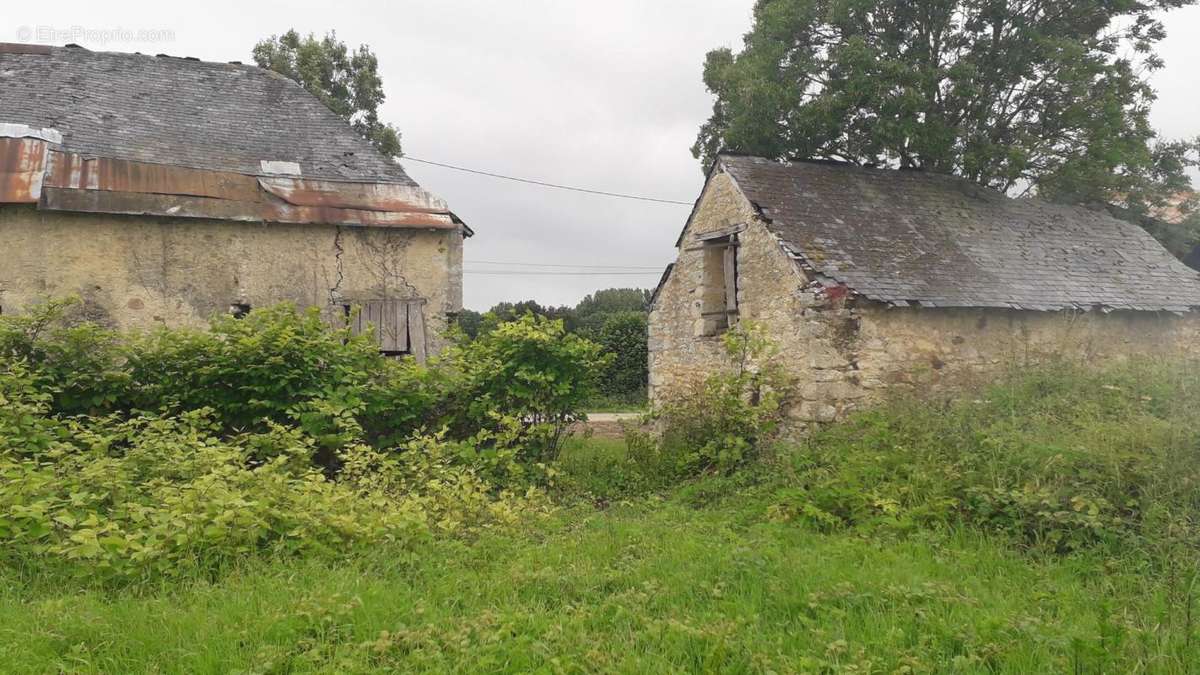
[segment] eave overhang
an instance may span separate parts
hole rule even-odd
[[[17,124],[0,124],[0,204],[34,204],[41,210],[139,215],[290,224],[326,224],[371,227],[470,231],[461,220],[453,215],[444,201],[419,187],[398,183],[307,179],[297,175],[255,175],[83,155],[62,148],[62,136],[52,129],[36,129]]]

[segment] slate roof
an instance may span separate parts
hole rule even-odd
[[[760,158],[723,155],[719,163],[766,220],[769,228],[803,267],[871,299],[894,304],[946,307],[993,307],[1040,310],[1083,309],[1114,309],[1185,312],[1200,307],[1200,274],[1177,260],[1140,227],[1113,217],[1105,211],[1050,203],[1036,199],[1012,199],[962,179],[920,172],[871,169],[811,162],[782,163]]]
[[[303,177],[415,185],[399,165],[379,153],[351,127],[296,83],[256,66],[204,62],[187,58],[93,51],[76,47],[53,47],[46,53],[13,53],[0,49],[0,121],[56,129],[63,133],[65,149],[87,155],[249,174],[261,174],[261,160],[299,162]]]

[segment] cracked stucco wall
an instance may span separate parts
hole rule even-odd
[[[147,328],[159,325],[201,325],[236,302],[260,307],[287,300],[301,307],[328,307],[332,297],[348,304],[367,300],[424,298],[431,354],[442,348],[448,315],[462,310],[462,232],[312,225],[256,224],[221,221],[37,211],[33,206],[4,206],[0,208],[0,308],[6,313],[43,299],[75,294],[83,298],[91,315],[111,325],[127,328]]]
[[[812,283],[783,249],[727,175],[718,173],[710,181],[683,239],[675,268],[660,292],[650,316],[650,380],[652,401],[679,394],[714,371],[729,367],[718,338],[701,335],[702,256],[697,235],[745,224],[737,254],[739,315],[762,324],[780,350],[776,357],[795,380],[795,391],[788,405],[791,431],[802,431],[810,425],[833,421],[858,408],[884,400],[889,392],[939,386],[1053,358],[1068,358],[1091,364],[1119,360],[1135,355],[1200,356],[1200,316],[1139,312],[1088,313],[1038,312],[1009,310],[892,308],[860,299],[835,299]]]

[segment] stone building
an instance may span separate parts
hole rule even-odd
[[[90,317],[115,326],[202,325],[214,315],[289,301],[301,307],[319,307],[333,321],[356,315],[355,330],[373,330],[384,352],[423,355],[439,349],[448,320],[462,307],[462,240],[472,232],[435,196],[419,187],[395,161],[380,154],[345,122],[293,81],[257,67],[164,56],[94,52],[82,48],[0,44],[0,311],[12,313],[48,297],[80,296]]]
[[[765,328],[780,350],[777,357],[797,381],[790,411],[796,427],[833,420],[896,387],[934,385],[956,375],[992,371],[1051,353],[1095,362],[1138,354],[1187,354],[1200,350],[1200,275],[1175,259],[1142,229],[1099,210],[1008,197],[957,178],[918,172],[870,169],[818,162],[781,163],[759,158],[723,155],[716,163],[678,242],[678,259],[662,277],[650,314],[650,386],[655,401],[680,392],[726,363],[719,337],[738,321],[753,320]]]

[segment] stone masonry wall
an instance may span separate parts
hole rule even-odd
[[[683,238],[676,267],[660,291],[650,317],[650,383],[653,402],[686,391],[687,386],[728,365],[718,337],[701,336],[702,253],[695,236],[741,223],[748,227],[739,235],[738,270],[740,320],[753,320],[765,328],[779,349],[776,359],[794,379],[795,389],[789,404],[790,430],[801,431],[811,424],[834,421],[857,408],[881,401],[891,391],[937,386],[966,377],[1017,367],[1051,356],[1091,363],[1123,359],[1133,355],[1200,355],[1200,317],[1130,312],[1072,314],[1003,310],[894,308],[828,291],[811,282],[780,245],[727,175],[717,174],[711,179]]]
[[[38,211],[31,206],[0,206],[0,311],[9,312],[50,297],[80,295],[90,316],[110,325],[127,328],[147,328],[157,325],[203,325],[212,315],[227,312],[232,303],[261,307],[288,300],[303,308],[368,300],[424,298],[430,353],[440,350],[448,314],[460,311],[462,300],[462,236],[460,232],[310,225],[260,224],[220,221]]]

